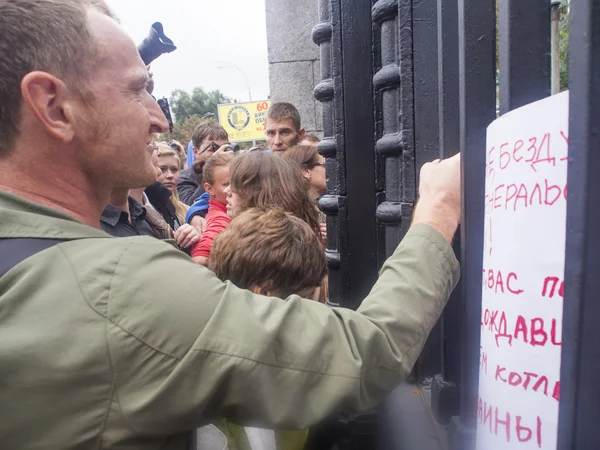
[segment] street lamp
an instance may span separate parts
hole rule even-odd
[[[230,62],[219,61],[215,61],[215,63],[219,64],[216,69],[221,69],[232,68],[236,69],[243,77],[248,91],[249,101],[252,101],[252,98],[250,86],[247,78],[246,75],[242,69],[236,65]]]

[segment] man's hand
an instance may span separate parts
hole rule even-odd
[[[427,224],[436,229],[450,244],[460,221],[461,207],[461,166],[460,153],[453,157],[442,161],[438,160],[425,164],[421,170],[418,202],[414,212],[413,224]]]
[[[177,229],[174,234],[174,238],[177,245],[181,248],[187,248],[191,246],[197,242],[200,238],[201,234],[192,226],[188,224],[184,224]]]

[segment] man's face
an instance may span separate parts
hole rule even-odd
[[[228,143],[227,139],[215,139],[211,137],[203,139],[198,149],[197,148],[193,148],[196,160],[201,156],[208,158],[214,154],[220,147]]]
[[[153,151],[152,134],[167,131],[168,125],[162,111],[146,89],[149,78],[147,69],[141,59],[133,42],[116,22],[91,8],[88,17],[88,25],[92,36],[99,45],[100,57],[83,85],[88,93],[88,100],[75,102],[75,136],[72,143],[79,149],[78,155],[83,170],[97,181],[112,188],[133,188],[146,187],[156,180],[156,169],[152,162]]]
[[[297,144],[304,134],[304,130],[297,130],[294,125],[293,121],[290,119],[276,120],[267,118],[266,123],[266,140],[270,150],[275,153],[283,153],[289,148]]]

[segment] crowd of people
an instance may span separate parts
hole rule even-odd
[[[166,119],[151,94],[153,83],[134,45],[103,0],[7,0],[0,3],[0,218],[0,365],[3,372],[0,397],[6,416],[0,425],[2,448],[186,449],[191,431],[198,429],[193,448],[303,449],[311,438],[312,426],[340,412],[355,413],[371,408],[407,376],[458,279],[458,264],[450,245],[460,217],[460,157],[426,164],[421,173],[420,197],[409,233],[382,269],[380,279],[357,312],[327,306],[326,224],[317,202],[326,192],[326,162],[318,150],[318,137],[305,133],[298,110],[290,103],[275,102],[267,112],[265,134],[268,149],[233,152],[226,130],[214,120],[203,121],[192,133],[190,156],[181,142],[157,140],[167,129]]]

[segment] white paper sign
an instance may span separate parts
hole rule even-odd
[[[562,324],[563,285],[566,220],[568,125],[568,93],[563,93],[512,111],[493,122],[487,130],[486,203],[479,391],[477,445],[478,450],[556,449]]]

